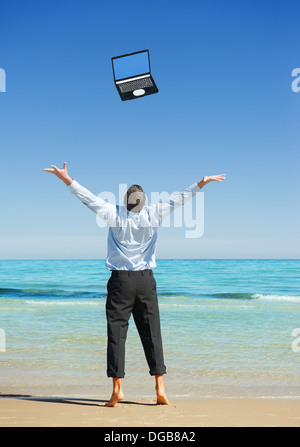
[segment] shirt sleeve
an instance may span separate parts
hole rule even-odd
[[[82,186],[75,180],[69,185],[70,191],[84,204],[91,210],[104,220],[109,226],[114,226],[116,221],[116,206],[110,203],[106,202],[106,201],[90,192],[90,191]]]
[[[171,194],[169,198],[165,200],[161,200],[156,204],[151,206],[152,208],[152,217],[159,226],[163,220],[169,215],[177,208],[184,205],[188,200],[192,199],[195,194],[201,190],[196,181],[194,184],[184,190],[180,192],[175,192]]]

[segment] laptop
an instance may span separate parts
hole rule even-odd
[[[111,58],[115,85],[122,101],[135,99],[152,94],[157,93],[158,89],[151,74],[149,50],[140,51]]]

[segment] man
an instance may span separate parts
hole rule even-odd
[[[163,376],[166,372],[164,361],[156,286],[156,282],[153,275],[152,269],[156,267],[155,258],[155,252],[157,237],[157,230],[164,218],[195,195],[203,186],[212,181],[220,182],[225,179],[225,174],[205,177],[180,193],[173,193],[168,200],[161,201],[157,204],[147,206],[145,202],[145,194],[141,186],[132,184],[124,198],[124,206],[113,205],[96,196],[71,178],[68,174],[65,162],[61,170],[54,165],[43,170],[54,174],[68,186],[73,194],[77,197],[89,208],[102,218],[109,226],[106,266],[111,272],[107,287],[108,292],[106,305],[107,327],[107,376],[113,378],[113,391],[110,399],[106,406],[113,406],[124,397],[122,389],[122,380],[124,376],[125,352],[125,344],[129,319],[132,313],[140,336],[150,371],[150,375],[155,376],[156,386],[157,404],[167,405],[168,401],[165,392]]]

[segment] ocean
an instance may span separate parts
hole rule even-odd
[[[157,284],[165,359],[167,374],[164,380],[168,397],[254,397],[295,398],[300,396],[300,260],[170,260],[160,259],[154,272]],[[0,265],[0,371],[1,383],[0,394],[21,395],[108,398],[111,392],[111,380],[106,375],[106,318],[105,313],[106,285],[110,274],[102,260],[1,260]],[[141,343],[134,322],[131,317],[126,345],[126,374],[123,381],[125,398],[142,397],[155,397],[154,380],[149,374]]]

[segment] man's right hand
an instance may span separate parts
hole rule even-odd
[[[65,184],[69,186],[73,181],[73,179],[68,175],[67,168],[66,169],[67,162],[64,162],[63,167],[62,169],[57,168],[55,165],[51,165],[51,168],[45,168],[44,171],[52,173],[62,180]]]

